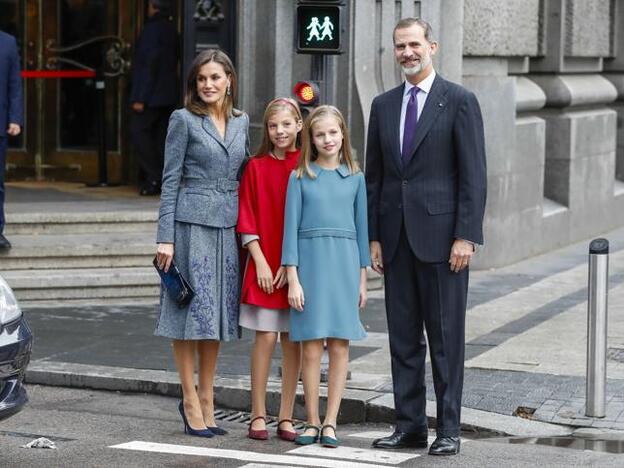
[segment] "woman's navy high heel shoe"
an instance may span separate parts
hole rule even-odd
[[[185,434],[202,437],[209,438],[213,437],[215,434],[211,430],[207,428],[203,429],[193,429],[189,424],[186,417],[184,412],[183,401],[180,401],[178,408],[184,424],[184,430]]]
[[[208,429],[216,435],[227,435],[228,433],[228,431],[217,426],[213,427],[208,427]]]

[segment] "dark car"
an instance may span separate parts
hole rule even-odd
[[[24,375],[31,355],[33,336],[11,289],[5,281],[0,277],[0,420],[7,418],[21,410],[28,400],[26,390],[23,385]]]

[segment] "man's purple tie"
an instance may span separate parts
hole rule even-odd
[[[410,152],[411,147],[414,140],[418,118],[418,99],[417,95],[420,90],[418,87],[414,87],[409,90],[410,96],[407,104],[404,125],[402,152],[402,162],[404,166],[408,162],[411,155]]]

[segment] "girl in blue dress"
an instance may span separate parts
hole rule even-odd
[[[352,155],[344,118],[334,106],[320,106],[309,115],[303,128],[301,156],[297,168],[290,176],[287,193],[282,259],[282,264],[287,267],[288,299],[290,307],[290,340],[302,342],[303,360],[302,369],[307,417],[306,430],[294,441],[302,446],[319,441],[326,447],[338,447],[335,427],[346,379],[349,355],[349,341],[363,339],[366,335],[359,318],[359,311],[366,304],[366,267],[370,265],[368,238],[365,182],[364,177]],[[319,412],[320,362],[326,339],[329,358],[329,366],[327,410],[322,427]]]

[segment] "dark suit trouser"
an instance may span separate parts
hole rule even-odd
[[[4,184],[6,163],[6,154],[7,146],[8,142],[6,137],[0,136],[0,234],[2,234],[4,229],[5,223],[4,207],[5,197],[5,188]]]
[[[146,106],[143,112],[139,113],[133,112],[132,116],[131,129],[133,142],[138,154],[138,161],[147,181],[160,183],[162,178],[163,165],[164,159],[164,151],[168,122],[172,109],[165,107],[155,107],[151,108]]]
[[[455,274],[450,270],[448,262],[436,263],[420,262],[411,249],[403,226],[397,250],[391,262],[384,265],[386,307],[391,355],[397,429],[402,432],[415,433],[427,431],[425,375],[426,344],[423,330],[424,326],[429,344],[437,406],[437,435],[443,437],[458,436],[460,431],[460,416],[464,366],[465,316],[468,282],[468,269]]]

